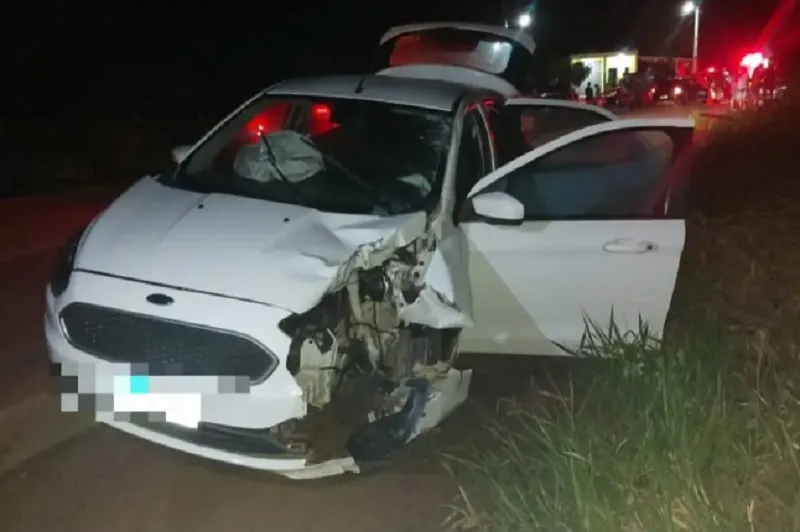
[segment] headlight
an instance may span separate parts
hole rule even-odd
[[[68,287],[78,248],[82,238],[88,228],[84,227],[67,241],[58,251],[51,277],[50,284],[51,293],[54,297],[58,297],[64,293]]]

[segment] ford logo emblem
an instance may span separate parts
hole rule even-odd
[[[155,305],[164,306],[170,305],[174,302],[173,298],[165,294],[158,293],[154,293],[146,296],[146,301]]]

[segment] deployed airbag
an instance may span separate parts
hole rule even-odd
[[[295,131],[287,130],[268,133],[256,143],[246,145],[241,148],[237,154],[233,164],[234,170],[240,177],[264,183],[284,178],[292,183],[304,181],[324,169],[325,165],[323,156],[314,146],[311,142]]]

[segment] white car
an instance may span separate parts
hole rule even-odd
[[[188,453],[300,479],[355,472],[436,425],[467,398],[471,373],[452,366],[458,352],[540,355],[567,354],[581,343],[586,319],[607,322],[611,311],[622,328],[643,319],[659,335],[669,307],[685,237],[672,164],[692,139],[692,121],[650,118],[622,121],[600,108],[571,102],[506,97],[498,91],[457,83],[414,78],[401,71],[398,75],[336,76],[283,81],[247,101],[189,149],[177,150],[175,168],[140,179],[63,248],[46,295],[46,337],[52,361],[79,384],[75,391],[97,394],[98,419],[128,433]],[[353,432],[347,439],[324,437],[324,414],[335,411],[351,417]]]

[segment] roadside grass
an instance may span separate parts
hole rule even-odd
[[[668,345],[658,346],[639,333],[621,334],[612,328],[603,333],[586,354],[585,363],[564,382],[553,382],[502,420],[486,418],[495,446],[483,446],[467,456],[449,456],[450,467],[462,482],[461,500],[455,505],[448,524],[456,528],[494,531],[588,531],[599,532],[800,530],[800,412],[796,387],[789,376],[798,368],[794,350],[790,362],[781,357],[766,335],[757,335],[746,349],[755,357],[746,358],[719,333],[694,331]]]
[[[613,324],[590,327],[583,361],[567,377],[550,379],[501,418],[487,414],[484,420],[493,444],[446,457],[445,463],[462,487],[447,524],[453,528],[496,532],[549,531],[633,532],[686,531],[800,531],[800,394],[796,376],[800,373],[800,248],[796,244],[800,229],[800,152],[793,147],[800,130],[800,117],[792,106],[743,117],[711,131],[707,146],[698,152],[689,203],[694,211],[687,226],[687,241],[665,342],[652,342],[645,327],[631,332],[618,331]]]

